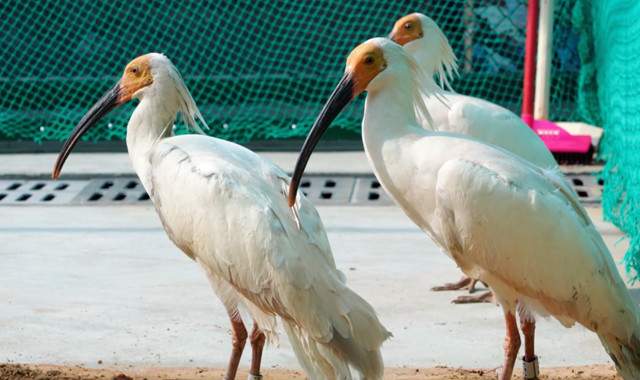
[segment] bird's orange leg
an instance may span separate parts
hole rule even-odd
[[[521,309],[519,312],[521,328],[524,337],[525,353],[524,360],[525,364],[525,379],[529,379],[538,380],[537,374],[539,373],[537,356],[535,354],[534,340],[535,336],[535,320],[528,318]]]
[[[499,380],[510,380],[521,343],[516,317],[509,311],[505,316],[506,327],[507,333],[504,344],[505,354],[505,359],[502,371],[499,376]]]
[[[258,323],[254,322],[253,329],[249,338],[252,348],[252,355],[250,375],[258,379],[262,377],[260,374],[261,359],[266,338],[264,333],[259,329],[257,324]]]
[[[247,337],[247,331],[241,318],[236,309],[235,311],[228,314],[231,322],[233,334],[232,337],[232,351],[227,370],[224,380],[235,380],[236,375],[239,364],[245,345]]]

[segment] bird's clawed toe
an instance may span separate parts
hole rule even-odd
[[[471,293],[476,281],[470,278],[465,276],[459,281],[455,283],[447,283],[443,286],[438,286],[431,288],[431,291],[448,291],[464,289],[469,289]]]
[[[491,303],[496,304],[495,299],[491,290],[489,290],[478,295],[470,296],[461,296],[456,299],[451,302],[457,304],[481,303]]]

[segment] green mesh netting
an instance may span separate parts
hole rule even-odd
[[[625,256],[627,272],[632,281],[639,279],[640,267],[640,119],[638,105],[640,101],[640,26],[640,2],[624,0],[582,0],[581,18],[593,29],[581,31],[592,44],[581,46],[580,52],[584,62],[589,62],[589,70],[581,87],[583,98],[591,104],[599,103],[600,107],[593,107],[593,118],[601,123],[604,129],[603,139],[600,145],[600,155],[606,162],[600,177],[605,181],[603,197],[604,218],[628,233],[630,240],[630,247]]]
[[[134,58],[147,52],[161,52],[170,57],[182,73],[211,129],[211,135],[240,142],[256,139],[275,139],[304,137],[341,74],[347,53],[359,43],[371,37],[387,35],[397,18],[418,10],[434,18],[449,38],[460,61],[461,77],[453,83],[457,92],[484,97],[518,112],[520,107],[526,15],[526,0],[356,1],[172,1],[2,0],[0,7],[0,139],[63,140],[88,109],[120,76],[125,65]],[[555,29],[554,64],[551,118],[555,120],[581,120],[575,102],[579,72],[578,35],[573,29],[571,18],[575,0],[557,0]],[[117,110],[86,135],[89,140],[124,140],[126,123],[135,105],[129,104]],[[363,102],[360,96],[334,123],[334,131],[359,132]]]

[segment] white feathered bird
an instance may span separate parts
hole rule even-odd
[[[467,275],[488,283],[504,311],[507,333],[505,341],[505,361],[500,379],[510,379],[521,341],[515,316],[517,304],[524,312],[556,317],[566,328],[578,323],[597,334],[624,379],[640,379],[640,309],[629,293],[604,242],[584,209],[558,171],[542,169],[503,149],[460,134],[423,129],[420,119],[431,120],[430,115],[422,100],[422,95],[435,96],[440,90],[403,48],[387,39],[375,38],[364,43],[352,51],[348,58],[345,73],[315,123],[301,151],[291,182],[290,205],[294,203],[299,181],[313,149],[332,121],[351,100],[362,91],[368,91],[362,127],[363,140],[367,156],[380,183],[396,204],[450,256]],[[534,324],[525,320],[522,328],[525,338],[525,361],[535,360],[533,349]]]
[[[255,320],[250,339],[253,350],[250,379],[260,379],[260,361],[266,335],[275,339],[276,316],[280,316],[299,361],[310,379],[351,379],[349,364],[367,379],[382,379],[383,369],[380,347],[390,335],[380,323],[372,307],[345,285],[345,277],[336,267],[321,219],[312,204],[303,196],[292,210],[286,202],[290,179],[279,167],[238,145],[215,138],[199,135],[174,136],[172,128],[178,111],[187,125],[201,132],[195,118],[204,122],[191,95],[178,71],[168,58],[160,54],[152,53],[137,58],[127,65],[121,80],[99,100],[83,118],[67,140],[55,164],[53,179],[58,177],[64,163],[77,141],[96,122],[117,106],[133,98],[141,99],[128,124],[126,142],[133,166],[153,202],[167,234],[173,243],[202,268],[229,315],[233,329],[233,349],[225,380],[234,379],[248,333],[237,310],[244,306]]]
[[[463,134],[505,149],[542,168],[553,169],[557,166],[557,162],[544,143],[535,132],[514,113],[500,106],[485,100],[449,91],[443,91],[445,98],[444,102],[434,97],[422,97],[438,131],[445,131]],[[407,52],[415,58],[421,68],[431,77],[438,76],[442,90],[446,87],[450,89],[449,81],[458,70],[457,60],[447,38],[434,20],[421,13],[413,13],[397,20],[388,38],[404,47]],[[454,290],[466,288],[473,292],[477,280],[464,276],[459,282],[433,288],[434,291]],[[493,297],[490,291],[476,296],[461,296],[453,303],[491,302]],[[430,129],[429,123],[423,122],[423,128]]]

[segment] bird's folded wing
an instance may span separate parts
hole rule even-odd
[[[481,164],[463,159],[450,160],[442,166],[438,174],[436,191],[437,211],[449,249],[458,250],[458,258],[468,265],[480,268],[526,296],[540,300],[552,314],[574,317],[606,312],[594,302],[606,302],[607,298],[620,298],[621,305],[627,301],[626,289],[611,257],[598,232],[562,177],[551,171],[545,171],[506,157]]]

